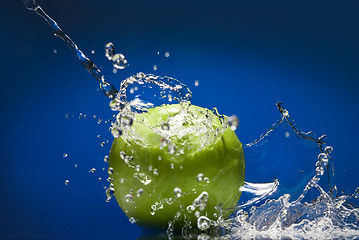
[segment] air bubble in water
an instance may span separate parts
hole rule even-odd
[[[124,196],[126,202],[132,202],[133,197],[132,194],[126,194],[125,197]]]
[[[112,60],[112,58],[115,54],[115,51],[114,44],[110,42],[106,44],[105,47],[105,56],[109,59],[107,60]]]
[[[203,181],[204,175],[203,173],[199,173],[197,176],[197,181],[199,182]]]
[[[238,128],[239,124],[239,120],[237,116],[235,115],[231,115],[233,116],[228,117],[228,121],[230,128],[234,131]]]
[[[182,195],[182,190],[180,188],[176,187],[175,189],[174,187],[174,193],[176,197],[181,197]]]
[[[202,216],[198,218],[197,221],[197,225],[198,229],[203,230],[207,230],[210,226],[210,219],[205,216]]]

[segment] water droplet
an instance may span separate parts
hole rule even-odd
[[[286,132],[285,135],[286,138],[289,138],[290,137],[290,133],[288,132]]]
[[[108,182],[112,182],[114,180],[110,177],[108,177],[107,180]]]
[[[143,189],[141,188],[136,191],[136,196],[139,197],[143,194]]]
[[[162,158],[161,156],[158,156],[158,157],[159,162]]]
[[[156,169],[153,170],[154,175],[158,175],[158,170]]]
[[[181,197],[182,195],[182,190],[180,188],[176,187],[175,189],[174,187],[174,192],[176,197]]]
[[[197,181],[200,182],[203,180],[204,176],[204,174],[200,173],[197,175]]]
[[[232,130],[234,131],[238,128],[239,124],[239,120],[237,116],[235,115],[233,115],[229,117],[228,120],[229,125]]]
[[[191,213],[195,210],[195,206],[191,205],[187,206],[186,210],[190,213]]]
[[[92,49],[91,54],[95,54],[95,50],[93,50]]]
[[[196,79],[194,85],[197,86],[199,86],[199,81],[197,80]]]
[[[103,179],[100,177],[97,179],[100,181]]]
[[[101,142],[100,144],[102,147],[105,146],[106,143],[105,142]]]
[[[176,149],[175,145],[172,145],[168,147],[168,153],[170,154],[174,154],[176,150]]]
[[[196,211],[195,213],[195,217],[198,218],[200,217],[200,211]]]
[[[98,135],[97,134],[97,138],[100,138],[102,136]]]
[[[131,217],[130,216],[129,221],[132,225],[133,224],[137,222],[135,218]]]
[[[65,114],[65,118],[69,118],[69,114]]]
[[[90,171],[91,173],[95,173],[96,169],[94,168],[93,167]]]
[[[54,49],[53,52],[55,54],[57,54],[57,49]]]
[[[69,180],[65,180],[65,185],[68,185],[69,184]]]
[[[161,128],[164,130],[169,130],[169,124],[167,122],[163,122],[161,125]]]
[[[153,167],[150,165],[148,168],[149,171],[152,171]]]
[[[108,162],[109,158],[109,156],[107,155],[105,155],[104,160],[104,162]]]
[[[198,218],[197,221],[197,225],[198,229],[203,230],[207,230],[210,226],[210,219],[205,216],[202,216]]]
[[[112,134],[114,138],[118,138],[122,135],[122,131],[120,129],[116,128],[112,128],[111,130],[111,134]]]
[[[140,170],[141,166],[140,165],[136,165],[135,169],[138,173]]]
[[[105,56],[109,59],[107,60],[112,60],[113,55],[114,57],[115,51],[114,44],[110,42],[106,44],[105,47]]]
[[[154,65],[153,68],[154,71],[158,70],[157,69],[157,65]]]
[[[125,197],[124,196],[126,202],[132,202],[133,196],[130,194],[126,194]]]
[[[122,151],[120,151],[120,158],[124,160],[126,156],[126,154]]]
[[[171,169],[174,169],[174,163],[171,163]]]
[[[130,116],[126,115],[122,117],[121,118],[121,124],[124,126],[132,126],[133,122],[133,118]]]
[[[111,175],[113,174],[113,169],[114,168],[110,167],[108,169],[108,174]]]
[[[208,177],[204,177],[204,179],[203,180],[207,183],[211,182],[210,181]]]
[[[165,57],[167,58],[171,55],[170,54],[167,50],[165,53]]]
[[[115,189],[111,187],[106,190],[106,194],[107,198],[111,198],[110,199],[115,195]]]
[[[116,69],[123,69],[127,67],[128,63],[123,54],[116,54],[112,57],[113,65]]]
[[[328,145],[325,149],[325,153],[329,155],[333,150],[333,147],[329,146]]]
[[[75,164],[75,168],[77,168],[78,164]]]
[[[68,154],[67,153],[63,153],[63,157],[66,158],[68,157]]]

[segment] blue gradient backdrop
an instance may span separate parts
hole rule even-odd
[[[139,71],[175,77],[190,87],[194,94],[193,103],[210,108],[216,106],[221,113],[237,115],[240,119],[239,138],[246,143],[254,139],[280,116],[275,106],[276,101],[283,101],[301,129],[328,135],[328,142],[335,148],[332,156],[335,162],[336,182],[339,188],[351,192],[358,186],[358,164],[359,104],[359,67],[358,1],[180,1],[64,0],[60,1],[38,1],[44,8],[103,71],[108,80],[118,87],[121,80]],[[117,239],[136,239],[142,235],[141,229],[129,223],[115,201],[106,204],[104,188],[106,175],[101,169],[106,166],[102,159],[109,150],[110,142],[101,148],[100,143],[111,138],[107,130],[108,126],[93,119],[93,114],[105,119],[112,116],[106,97],[99,91],[97,82],[85,71],[62,41],[55,37],[42,19],[26,9],[21,0],[6,0],[0,18],[1,107],[0,130],[0,239],[103,239],[108,236]],[[104,58],[104,46],[109,40],[113,42],[119,51],[126,56],[131,65],[114,76],[110,63]],[[79,113],[88,114],[88,119],[77,120]],[[93,175],[87,172],[93,167],[98,169]],[[170,52],[170,58],[163,57],[165,50]],[[194,80],[199,80],[199,87],[194,86]],[[76,115],[66,120],[65,114]],[[66,179],[71,180],[67,187],[64,183]],[[63,158],[63,153],[68,153],[68,158]],[[158,71],[152,71],[156,63]]]

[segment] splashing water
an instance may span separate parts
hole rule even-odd
[[[28,10],[34,11],[45,20],[50,26],[56,36],[62,39],[73,52],[78,60],[85,68],[88,71],[97,79],[100,85],[100,89],[103,91],[106,96],[110,98],[114,98],[118,92],[116,88],[111,84],[107,82],[102,74],[98,68],[92,61],[92,60],[85,55],[72,40],[49,15],[47,15],[45,11],[39,6],[35,0],[23,0]],[[116,60],[116,65],[120,65],[124,67],[127,66],[127,60],[124,65],[125,60],[123,56],[123,58]]]
[[[333,162],[330,156],[333,148],[326,145],[326,136],[317,137],[313,132],[304,133],[300,131],[283,105],[278,102],[277,106],[281,114],[281,118],[255,141],[244,145],[247,167],[247,182],[241,187],[242,195],[234,216],[226,221],[219,217],[217,221],[211,220],[205,216],[198,215],[197,226],[202,232],[196,239],[208,239],[213,236],[226,239],[318,239],[359,238],[359,210],[351,201],[359,198],[359,188],[351,195],[338,196],[333,177]],[[53,19],[48,16],[34,0],[24,0],[26,7],[30,10],[34,11],[48,22],[54,33],[64,41],[74,53],[79,61],[100,83],[100,87],[107,97],[114,99],[110,104],[111,109],[119,112],[111,127],[111,132],[115,138],[120,137],[124,131],[130,131],[136,115],[156,106],[174,102],[183,104],[184,113],[183,117],[187,117],[185,112],[190,103],[192,93],[185,85],[173,78],[156,76],[152,74],[139,73],[122,81],[119,92],[114,86],[107,82],[97,67],[77,46],[64,32]],[[174,154],[178,151],[184,151],[179,146],[170,145],[172,136],[183,133],[182,129],[175,125],[176,121],[162,123],[160,130],[164,138],[162,145]],[[113,43],[108,43],[105,47],[105,56],[112,62],[114,69],[122,69],[129,65],[123,54],[116,53]],[[239,124],[238,118],[234,115],[228,118],[220,115],[215,108],[212,113],[220,117],[223,128],[229,127],[235,131]],[[202,192],[193,201],[192,205],[186,207],[188,211],[205,208],[208,196],[207,192]],[[108,169],[110,186],[106,191],[107,202],[116,194],[112,182],[112,170]],[[190,226],[186,225],[182,232],[185,238],[192,238]],[[145,186],[150,181],[141,175],[140,166],[135,166],[138,171],[138,178],[144,181]],[[199,173],[196,178],[198,182],[210,182],[203,174]],[[170,240],[173,236],[173,225],[170,221],[167,233]],[[180,198],[183,194],[181,188],[174,188],[174,196]],[[153,212],[163,208],[161,202],[153,205]],[[133,199],[133,193],[123,196],[130,203]],[[137,189],[135,196],[140,197],[144,189]],[[207,131],[210,124],[203,122],[203,131]],[[124,161],[131,162],[131,156],[124,156]],[[219,227],[221,231],[213,231],[211,227]],[[130,223],[136,223],[136,219],[130,218]],[[158,176],[157,169],[150,169]],[[65,185],[69,184],[69,180],[65,180]],[[259,182],[263,183],[252,183],[248,181]],[[199,86],[197,81],[194,86]],[[90,172],[95,172],[94,167]]]

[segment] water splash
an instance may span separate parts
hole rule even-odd
[[[107,97],[111,98],[115,98],[118,91],[113,85],[107,82],[97,66],[93,63],[91,59],[84,54],[73,41],[60,27],[41,7],[35,0],[22,0],[27,8],[27,9],[35,12],[45,20],[50,26],[56,36],[62,39],[75,55],[78,60],[85,68],[88,71],[97,79],[100,85],[100,88]],[[127,60],[126,63],[127,66]]]

